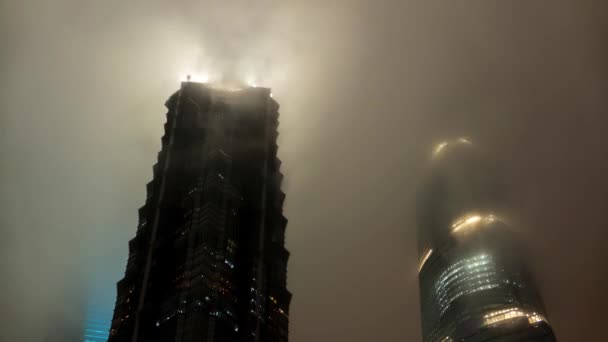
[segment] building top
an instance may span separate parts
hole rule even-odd
[[[482,221],[496,219],[495,213],[503,213],[506,197],[506,192],[498,167],[491,158],[487,158],[480,149],[468,139],[463,137],[441,142],[434,147],[428,170],[418,191],[417,198],[417,214],[420,254],[423,255],[428,248],[453,235],[452,229],[464,234],[470,229],[463,229],[476,226]],[[457,225],[462,219],[464,224]]]
[[[173,94],[166,103],[166,107],[171,107],[180,91],[192,94],[195,93],[198,98],[201,94],[205,94],[215,100],[219,100],[227,104],[239,106],[253,106],[255,107],[268,104],[277,109],[279,108],[279,104],[273,99],[273,95],[270,88],[253,86],[247,85],[241,82],[204,82],[182,81],[180,90]]]
[[[446,140],[441,142],[434,146],[432,156],[432,160],[439,160],[445,157],[449,153],[453,151],[457,151],[465,149],[470,150],[475,145],[468,138],[462,137],[452,140]]]

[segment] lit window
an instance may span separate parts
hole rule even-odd
[[[499,287],[498,270],[491,256],[485,254],[481,254],[476,256],[460,260],[451,265],[441,273],[435,285],[436,300],[440,310],[440,314],[443,315],[454,301],[463,296],[472,294],[476,292],[490,290]]]
[[[547,322],[546,318],[540,314],[534,312],[530,313],[523,310],[519,308],[515,307],[516,308],[511,308],[499,310],[492,312],[488,314],[484,315],[484,325],[492,325],[501,323],[515,319],[520,318],[527,318],[529,324],[535,324],[541,322]]]
[[[534,324],[542,322],[544,322],[548,323],[547,319],[542,315],[535,312],[532,312],[534,313],[528,315],[528,318],[529,324]]]

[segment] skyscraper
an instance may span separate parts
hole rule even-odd
[[[420,259],[419,274],[423,337],[424,342],[453,341],[556,341],[547,318],[543,304],[526,266],[526,254],[522,245],[509,226],[505,213],[508,208],[504,186],[497,175],[496,166],[489,162],[469,140],[462,138],[439,144],[434,151],[428,176],[418,196],[418,247]]]
[[[286,265],[290,253],[283,247],[287,221],[281,212],[285,196],[280,189],[282,178],[277,150],[278,105],[267,88],[245,87],[221,88],[201,83],[183,82],[179,90],[165,102],[168,110],[161,150],[153,170],[153,180],[147,184],[146,204],[139,209],[139,222],[136,235],[129,243],[129,255],[124,278],[117,283],[118,292],[109,341],[180,341],[287,341],[290,293],[286,288]]]

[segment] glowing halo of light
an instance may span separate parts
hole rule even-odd
[[[435,159],[439,157],[442,153],[444,151],[448,148],[452,146],[459,145],[471,145],[473,144],[468,138],[464,137],[460,137],[456,139],[455,140],[443,141],[435,145],[433,149],[432,157]]]
[[[184,73],[181,78],[182,82],[205,83],[207,83],[210,81],[210,77],[208,73]]]
[[[451,233],[454,235],[458,235],[467,233],[476,229],[483,225],[494,223],[496,221],[503,221],[496,216],[496,215],[492,213],[483,214],[472,212],[474,213],[469,213],[460,217],[454,221],[451,226]]]
[[[179,77],[182,82],[203,83],[209,83],[212,79],[216,79],[216,75],[214,73],[213,78],[210,72],[206,70],[202,71],[199,69],[193,70],[189,68],[183,68],[179,73]]]
[[[434,149],[433,155],[435,156],[439,155],[444,148],[448,145],[448,142],[444,141],[436,145],[436,147]]]

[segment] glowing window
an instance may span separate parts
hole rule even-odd
[[[439,307],[440,313],[442,316],[454,301],[463,296],[472,294],[476,292],[488,290],[499,287],[499,283],[498,270],[491,255],[481,254],[476,256],[460,260],[454,263],[441,273],[435,286],[436,301]]]
[[[540,314],[534,312],[530,313],[516,307],[494,311],[488,314],[484,315],[484,325],[493,325],[498,324],[515,319],[520,318],[527,318],[528,324],[535,324],[541,322],[547,322],[546,318]]]

